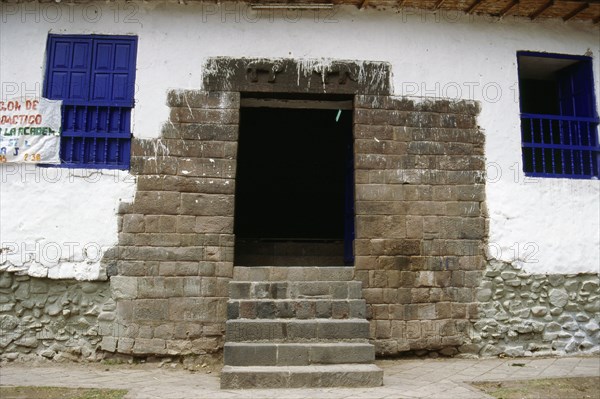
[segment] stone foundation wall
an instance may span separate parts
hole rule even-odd
[[[88,282],[42,279],[19,275],[3,271],[0,275],[0,359],[7,360],[23,359],[30,360],[40,356],[48,359],[59,360],[77,360],[81,359],[96,360],[98,353],[96,352],[101,339],[99,321],[109,322],[115,316],[111,313],[115,308],[115,303],[111,300],[108,282]]]
[[[477,295],[479,301],[480,319],[474,322],[468,340],[459,350],[465,353],[477,354],[485,357],[503,354],[509,356],[558,355],[585,353],[600,354],[600,294],[598,274],[533,274],[527,273],[506,263],[492,262],[487,268]]]

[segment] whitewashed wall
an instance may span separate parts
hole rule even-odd
[[[145,3],[105,3],[78,5],[24,3],[2,4],[2,22],[0,26],[0,79],[3,97],[40,93],[43,80],[46,38],[48,33],[83,34],[134,34],[139,36],[134,124],[133,135],[143,138],[159,137],[161,125],[167,120],[166,91],[171,88],[201,88],[203,62],[213,56],[254,57],[328,58],[386,61],[392,64],[395,93],[401,95],[476,99],[483,103],[479,122],[487,137],[486,152],[488,167],[487,197],[490,220],[490,256],[517,264],[529,272],[542,273],[598,272],[600,261],[600,181],[557,179],[526,179],[521,171],[521,160],[516,52],[522,50],[577,54],[592,53],[596,74],[598,70],[598,29],[587,23],[530,20],[508,18],[502,21],[489,17],[476,17],[442,10],[436,14],[414,10],[385,13],[348,7],[327,11],[252,12],[246,5],[230,3],[222,5],[185,5]],[[69,264],[51,270],[49,277],[97,278],[101,273],[93,257],[85,254],[82,248],[89,243],[107,249],[117,242],[116,208],[119,200],[130,201],[136,185],[127,172],[116,175],[112,172],[96,175],[94,184],[86,177],[74,178],[64,169],[58,183],[44,178],[34,183],[23,169],[0,165],[2,176],[0,188],[0,242],[22,245],[79,243],[80,252],[71,257]],[[22,252],[12,257],[14,264],[29,264]],[[600,77],[595,75],[595,91],[598,99]],[[36,267],[31,271],[43,275],[46,269]]]

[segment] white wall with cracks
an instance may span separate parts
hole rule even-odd
[[[165,103],[167,89],[200,89],[204,66],[208,58],[217,56],[313,59],[324,58],[386,61],[392,64],[394,95],[472,99],[482,102],[482,110],[478,120],[486,135],[487,181],[487,203],[490,220],[489,257],[511,263],[529,273],[562,273],[599,272],[600,263],[600,181],[553,179],[528,179],[522,173],[516,55],[519,50],[592,55],[596,74],[599,69],[598,27],[587,23],[482,17],[441,10],[436,14],[426,11],[408,10],[385,12],[347,7],[316,11],[251,11],[248,6],[234,3],[212,4],[177,4],[173,2],[93,3],[78,5],[27,2],[16,4],[3,3],[0,28],[0,79],[3,97],[40,94],[43,81],[47,33],[84,34],[131,34],[139,36],[133,133],[138,138],[157,138],[170,110]],[[93,279],[102,275],[98,264],[91,261],[83,245],[92,242],[106,249],[117,242],[117,208],[119,200],[130,201],[135,189],[135,181],[125,172],[116,178],[112,171],[102,172],[96,182],[91,183],[85,178],[73,178],[63,170],[64,175],[57,183],[46,179],[32,184],[25,168],[3,165],[0,189],[0,242],[28,246],[53,242],[63,247],[69,242],[80,243],[78,252],[48,270],[47,277]],[[1,269],[34,265],[26,255],[27,249],[3,256]],[[600,97],[600,76],[595,75],[596,98]],[[46,271],[32,266],[30,273],[43,275]]]

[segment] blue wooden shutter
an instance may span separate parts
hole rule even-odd
[[[83,38],[78,39],[64,38],[60,36],[50,37],[50,45],[48,51],[49,58],[45,92],[47,97],[54,99],[68,99],[85,101],[88,97],[88,88],[89,84],[91,51],[92,45],[91,40]]]
[[[560,71],[557,77],[560,115],[569,118],[560,122],[560,128],[565,142],[577,148],[569,151],[562,151],[561,156],[565,159],[566,170],[572,174],[584,176],[598,176],[598,159],[597,118],[594,107],[593,86],[593,80],[591,62],[582,60]]]
[[[134,56],[135,52],[134,43],[130,40],[94,40],[94,61],[91,72],[92,78],[90,100],[94,102],[98,101],[99,103],[112,102],[115,104],[133,106],[134,83],[133,82],[135,68],[131,68],[135,62]]]
[[[73,35],[50,35],[48,42],[48,56],[45,91],[45,95],[51,99],[63,99],[63,129],[61,141],[61,158],[65,165],[73,167],[87,167],[128,169],[130,159],[131,123],[131,110],[134,105],[135,62],[138,38],[121,36]]]
[[[591,70],[586,62],[580,62],[562,70],[558,75],[559,97],[561,116],[591,117],[595,116],[592,104],[594,103],[591,97],[593,86],[589,73]]]

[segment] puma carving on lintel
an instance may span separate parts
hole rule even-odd
[[[276,79],[276,74],[282,72],[284,68],[282,64],[275,62],[276,63],[265,61],[256,61],[250,62],[247,66],[247,72],[249,76],[251,82],[258,82],[258,73],[268,73],[269,75],[268,82],[273,83]]]
[[[338,84],[345,84],[349,78],[351,81],[357,81],[355,76],[348,65],[341,63],[334,63],[329,66],[320,65],[314,68],[313,72],[319,74],[323,76],[323,81],[325,84],[329,83],[329,76],[334,75],[338,75]]]

